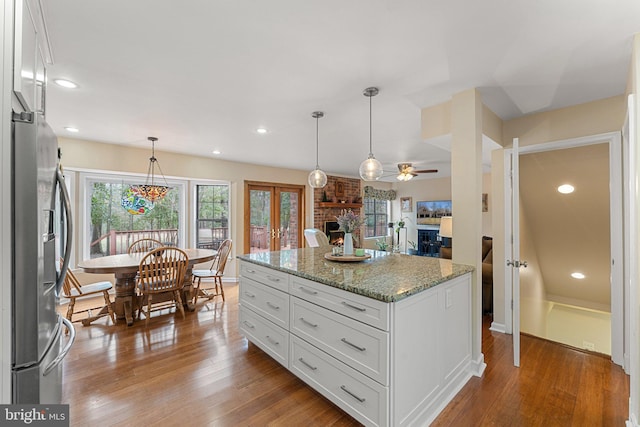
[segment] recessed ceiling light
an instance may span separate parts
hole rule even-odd
[[[62,87],[69,88],[73,89],[78,87],[79,86],[75,83],[71,81],[63,79],[54,79],[54,83]]]
[[[584,279],[585,277],[586,276],[582,273],[578,272],[573,272],[570,276],[576,279]]]
[[[562,184],[564,185],[560,185],[557,189],[557,191],[563,194],[569,194],[573,192],[574,192],[574,188],[572,185],[568,184]]]
[[[215,155],[217,155],[221,154],[221,151],[220,150],[214,150],[211,152]]]
[[[256,129],[256,132],[260,134],[264,134],[268,133],[268,130],[265,128],[261,127]]]
[[[64,129],[68,131],[69,132],[75,133],[79,132],[79,129],[74,127],[65,127]]]

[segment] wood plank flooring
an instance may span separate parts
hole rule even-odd
[[[237,285],[225,283],[226,303],[219,300],[199,304],[196,311],[187,314],[185,320],[168,309],[153,313],[147,330],[141,321],[128,328],[125,324],[111,325],[104,317],[86,328],[76,322],[77,340],[64,362],[63,403],[70,403],[71,426],[151,425],[161,426],[355,426],[359,424],[241,336],[238,331]],[[472,378],[432,425],[439,426],[514,426],[623,425],[628,413],[629,378],[606,358],[581,352],[531,337],[522,336],[522,368],[512,367],[510,336],[489,331],[487,318],[483,332],[483,350],[488,367],[482,378]]]

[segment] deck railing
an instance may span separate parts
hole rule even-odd
[[[168,246],[178,246],[178,229],[160,229],[158,230],[140,230],[126,231],[112,230],[91,243],[90,248],[91,258],[95,258],[103,256],[114,255],[126,253],[130,245],[137,240],[144,238],[151,238],[159,241]]]

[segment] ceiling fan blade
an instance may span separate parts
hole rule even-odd
[[[436,173],[439,171],[436,169],[426,169],[424,170],[414,170],[411,172],[418,173]]]

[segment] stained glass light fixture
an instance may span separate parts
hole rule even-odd
[[[383,169],[382,165],[374,156],[372,148],[372,103],[371,98],[379,93],[378,87],[370,87],[365,89],[363,94],[369,98],[370,109],[369,144],[369,154],[367,159],[360,164],[359,171],[360,177],[366,181],[377,181],[383,174]]]
[[[163,174],[159,163],[155,155],[155,142],[159,139],[155,137],[150,137],[146,138],[152,143],[152,154],[149,160],[148,174],[144,185],[131,185],[131,191],[137,196],[145,199],[152,203],[154,203],[164,198],[170,188]],[[156,164],[165,185],[158,185],[156,182],[155,170]]]
[[[322,188],[326,185],[327,181],[327,177],[325,172],[320,169],[318,162],[319,129],[319,125],[318,123],[319,119],[323,117],[324,113],[320,111],[312,112],[312,117],[316,119],[316,165],[314,170],[309,173],[308,179],[309,185],[313,188]]]

